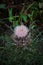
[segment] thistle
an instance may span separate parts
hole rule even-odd
[[[23,45],[23,46],[29,43],[30,43],[30,36],[29,29],[24,25],[18,25],[20,26],[16,26],[14,29],[14,32],[12,36],[12,38],[15,43],[15,45]]]

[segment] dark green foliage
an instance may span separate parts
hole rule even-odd
[[[15,65],[13,64],[18,65],[42,65],[43,63],[43,49],[42,51],[43,47],[43,44],[41,43],[42,44],[38,43],[35,42],[31,44],[27,47],[20,47],[14,46],[14,43],[12,42],[11,41],[8,36],[9,42],[6,38],[7,36],[5,36],[5,44],[7,46],[0,47],[0,65],[13,65],[11,64]],[[7,42],[7,43],[6,44],[6,42]]]

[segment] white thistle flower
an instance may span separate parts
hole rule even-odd
[[[28,33],[28,31],[29,31],[27,27],[23,25],[21,25],[17,26],[14,30],[15,37],[16,35],[19,39],[20,36],[21,38],[25,37]]]
[[[30,43],[30,36],[29,29],[24,25],[18,25],[20,26],[16,26],[14,29],[14,32],[11,37],[12,37],[12,38],[16,45],[21,45],[25,46],[26,44]]]

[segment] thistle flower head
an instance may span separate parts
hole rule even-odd
[[[28,33],[28,28],[24,25],[18,25],[20,26],[16,26],[14,30],[15,37],[16,35],[19,39],[21,36],[21,38],[25,37]]]

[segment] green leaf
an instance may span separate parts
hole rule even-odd
[[[18,21],[13,21],[13,27],[17,26],[18,25]]]
[[[28,17],[31,18],[31,14],[28,14]]]
[[[9,17],[9,21],[12,22],[13,22],[14,19],[13,16],[11,17]]]
[[[28,14],[28,16],[30,19],[30,21],[33,21],[32,16],[31,14]]]
[[[35,25],[34,25],[30,28],[33,29],[34,29]]]
[[[9,20],[11,23],[14,19],[13,15],[12,14],[12,8],[9,8],[8,10],[9,16]]]
[[[21,17],[25,23],[26,21],[27,23],[27,16],[24,14],[22,14]]]

